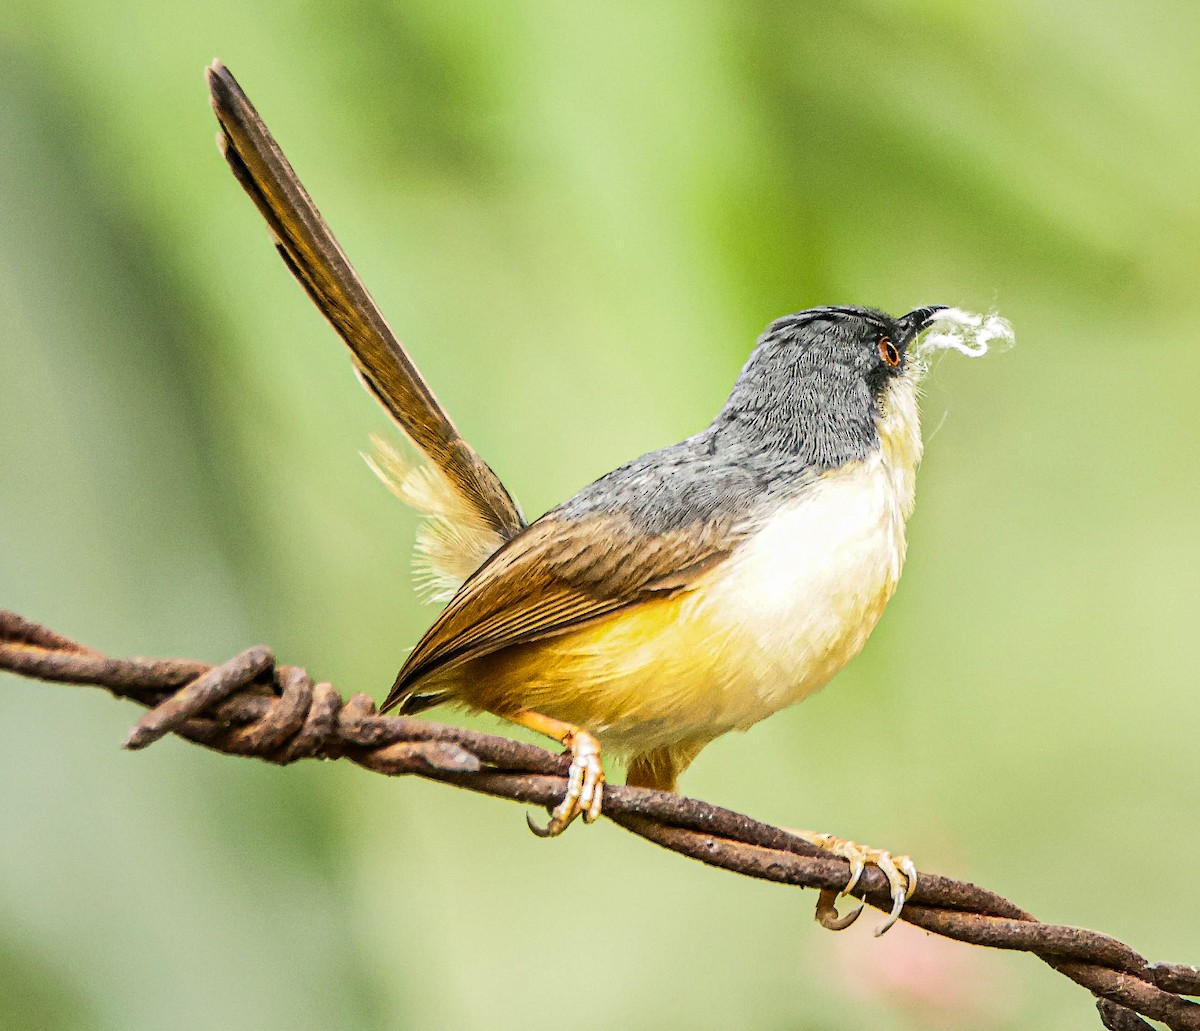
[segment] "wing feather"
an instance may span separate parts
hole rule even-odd
[[[552,512],[502,547],[460,590],[409,656],[382,708],[389,709],[420,690],[420,682],[431,675],[505,648],[561,634],[647,598],[684,590],[701,574],[721,562],[737,544],[740,536],[723,520],[700,522],[665,533],[650,534],[623,514],[604,514],[577,521]]]

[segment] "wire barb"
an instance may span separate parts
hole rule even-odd
[[[526,743],[421,719],[378,716],[372,699],[362,693],[344,701],[329,683],[315,683],[302,668],[277,664],[270,649],[255,646],[217,667],[187,659],[114,659],[13,613],[0,609],[0,670],[46,681],[97,686],[150,708],[130,733],[125,747],[142,748],[170,732],[218,752],[286,764],[305,758],[345,759],[389,777],[410,774],[530,805],[554,808],[566,790],[570,759]],[[1173,1031],[1200,1031],[1200,1005],[1183,997],[1200,995],[1200,967],[1149,962],[1124,943],[1092,930],[1044,923],[997,894],[968,883],[923,872],[899,919],[933,933],[979,946],[1029,952],[1094,994],[1104,1027],[1124,1030],[1148,1026],[1140,1018],[1158,1019]],[[818,890],[826,902],[847,886],[850,865],[787,831],[698,800],[648,789],[606,784],[603,815],[629,831],[676,853],[743,875]],[[851,893],[887,913],[893,904],[885,874],[868,866]]]

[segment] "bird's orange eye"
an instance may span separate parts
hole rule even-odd
[[[884,337],[879,340],[878,348],[881,359],[889,366],[894,368],[900,364],[901,358],[899,351],[891,340],[886,337]]]

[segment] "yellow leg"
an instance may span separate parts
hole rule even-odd
[[[882,935],[896,923],[908,897],[916,889],[918,872],[909,856],[894,857],[886,851],[863,846],[849,840],[822,833],[789,829],[792,833],[806,841],[849,861],[852,875],[841,894],[849,893],[857,884],[867,864],[876,865],[888,879],[893,903],[891,911],[875,932],[876,936]],[[838,916],[835,905],[839,892],[824,890],[820,893],[815,918],[829,930],[841,930],[850,926],[862,912],[862,905],[844,916]]]
[[[546,828],[540,828],[527,816],[530,829],[539,836],[546,837],[560,835],[578,815],[582,815],[586,823],[594,822],[601,813],[605,777],[601,761],[601,749],[596,737],[577,726],[528,710],[504,716],[509,720],[560,742],[571,752],[572,760],[568,775],[567,791],[561,803],[552,811],[550,820]]]
[[[677,792],[677,777],[686,769],[708,742],[708,740],[686,741],[634,755],[630,762],[625,783],[630,786],[645,787],[667,792]]]

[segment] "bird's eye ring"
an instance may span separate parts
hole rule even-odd
[[[900,353],[893,342],[887,337],[882,337],[879,341],[878,348],[881,359],[889,366],[894,368],[900,365],[901,358]]]

